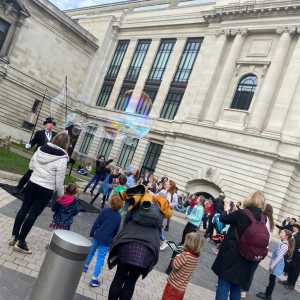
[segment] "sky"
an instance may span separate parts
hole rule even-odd
[[[50,0],[52,3],[58,7],[63,10],[68,9],[76,8],[80,7],[84,7],[101,4],[106,4],[108,3],[121,2],[126,0]]]

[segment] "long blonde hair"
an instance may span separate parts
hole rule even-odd
[[[259,208],[263,210],[265,206],[265,199],[264,195],[262,191],[257,191],[253,193],[247,198],[243,201],[243,207],[245,208],[249,208],[254,207]]]

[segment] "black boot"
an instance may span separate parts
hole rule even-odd
[[[93,204],[97,198],[100,194],[101,193],[97,193],[93,199],[91,200],[90,204],[93,205]]]

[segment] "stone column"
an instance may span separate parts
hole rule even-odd
[[[152,41],[148,50],[137,81],[135,87],[135,88],[131,97],[131,100],[126,111],[128,112],[135,113],[136,108],[138,104],[139,98],[141,97],[145,83],[155,58],[156,53],[159,46],[160,39],[152,39]]]
[[[110,96],[107,106],[108,107],[106,108],[113,109],[120,92],[121,88],[122,85],[128,69],[135,49],[136,48],[137,40],[136,40],[131,39],[129,44],[124,58],[120,69],[117,77],[115,81],[114,87]]]
[[[224,102],[224,98],[228,89],[228,86],[231,81],[235,68],[237,59],[238,59],[242,49],[245,39],[246,35],[246,31],[239,30],[235,31],[231,30],[230,33],[231,35],[235,35],[231,48],[226,60],[218,82],[216,87],[215,92],[208,106],[207,111],[203,115],[203,120],[210,124],[214,124],[217,121]]]
[[[177,67],[180,58],[184,48],[186,42],[186,38],[178,38],[175,45],[163,77],[162,81],[152,108],[151,110],[150,117],[155,118],[159,118],[160,114],[160,112],[164,104],[164,102],[166,98]]]
[[[276,51],[271,63],[270,67],[267,73],[259,94],[258,95],[254,104],[254,107],[252,111],[248,125],[247,131],[254,132],[260,132],[263,128],[264,123],[267,116],[268,111],[272,103],[273,97],[281,75],[291,43],[291,31],[286,28],[277,30],[277,33],[281,34],[280,38],[278,42]]]
[[[300,67],[300,40],[299,36],[296,44],[294,49],[283,79],[282,84],[279,90],[278,95],[274,104],[263,133],[279,137],[284,125],[286,119],[290,119],[290,118],[295,110],[293,107],[295,103],[294,98],[298,98],[298,94],[297,89],[299,89]],[[296,117],[299,117],[298,113]]]
[[[90,60],[90,63],[86,78],[85,79],[82,88],[81,96],[83,96],[84,104],[95,105],[101,89],[106,72],[108,68],[114,52],[114,49],[117,43],[118,33],[118,29],[112,26],[112,18],[110,17],[107,21],[106,25],[101,24],[101,30],[103,33],[103,35],[97,37],[99,41],[99,47],[97,51]]]
[[[214,79],[218,68],[218,64],[220,64],[223,52],[226,44],[227,38],[224,30],[220,30],[211,35],[205,36],[199,53],[199,57],[194,66],[194,69],[191,75],[184,97],[188,101],[188,105],[181,105],[177,114],[177,116],[186,116],[189,120],[197,122],[200,119],[201,113],[208,104],[213,91]]]
[[[286,118],[284,120],[284,124],[283,124],[281,132],[281,136],[283,141],[288,141],[290,142],[299,144],[300,138],[300,124],[299,120],[300,112],[300,104],[299,100],[300,88],[300,80],[299,75],[296,86],[294,91],[293,89],[293,97],[291,102],[290,102]]]

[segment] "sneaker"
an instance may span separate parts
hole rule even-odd
[[[288,285],[288,281],[286,280],[283,281],[279,280],[279,283],[285,286]]]
[[[23,242],[20,241],[14,245],[14,250],[18,252],[20,252],[26,254],[32,254],[32,252],[28,247],[26,242],[25,241]]]
[[[247,297],[247,293],[244,291],[242,291],[241,294],[241,298],[245,299]]]
[[[164,231],[168,232],[169,230],[169,226],[165,226]]]
[[[167,249],[168,245],[166,241],[163,241],[160,247],[160,250],[163,251],[166,249]]]
[[[269,298],[265,293],[261,292],[259,293],[257,293],[256,296],[257,297],[261,299],[267,300],[271,300],[271,299],[270,295]]]
[[[90,266],[84,265],[83,270],[84,273],[87,273],[88,271],[88,267]]]
[[[295,287],[291,285],[284,285],[285,288],[289,290],[294,290]]]
[[[89,283],[89,286],[92,287],[99,287],[100,286],[100,282],[96,279],[92,279]]]
[[[15,245],[17,242],[17,240],[15,236],[12,236],[10,240],[9,241],[9,246],[15,246]]]

